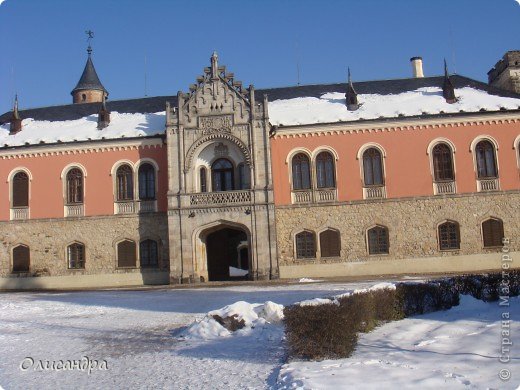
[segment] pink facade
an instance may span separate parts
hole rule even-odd
[[[31,155],[26,156],[20,151],[18,156],[2,159],[0,165],[0,175],[3,179],[0,188],[1,197],[0,220],[7,222],[10,218],[10,178],[14,173],[22,168],[30,173],[30,195],[29,206],[31,219],[54,218],[64,218],[64,181],[67,170],[73,167],[79,167],[85,169],[84,188],[84,216],[114,215],[114,177],[112,173],[116,164],[123,161],[131,162],[135,170],[134,180],[137,180],[137,171],[139,162],[148,161],[158,166],[160,171],[156,172],[157,192],[157,210],[165,212],[167,208],[167,165],[166,148],[161,145],[120,147],[97,149],[97,145],[93,144],[80,151],[52,151],[46,148],[37,151],[31,150]],[[133,197],[137,199],[135,192]]]
[[[318,150],[334,150],[337,156],[336,167],[337,201],[354,201],[363,199],[362,170],[358,154],[363,147],[369,145],[379,146],[384,155],[384,172],[387,198],[395,198],[433,195],[432,169],[428,149],[434,139],[453,144],[455,151],[453,155],[457,193],[468,193],[477,192],[477,185],[473,146],[481,139],[489,139],[498,146],[496,153],[498,164],[500,189],[504,191],[520,189],[520,178],[518,164],[518,137],[520,125],[517,121],[489,121],[442,125],[427,125],[399,127],[390,127],[383,129],[355,130],[345,133],[316,126],[303,135],[299,130],[291,134],[291,130],[286,128],[271,139],[272,165],[274,183],[275,205],[291,205],[290,157],[299,151],[311,153],[315,156]]]

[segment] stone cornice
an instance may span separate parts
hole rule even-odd
[[[512,112],[494,112],[492,113],[475,113],[462,116],[448,117],[406,118],[400,118],[380,120],[330,123],[302,125],[281,126],[276,128],[276,133],[272,138],[292,138],[307,137],[340,134],[351,134],[375,132],[385,132],[408,131],[441,128],[449,128],[470,126],[489,125],[516,123],[520,123],[520,112],[510,113]]]
[[[73,143],[32,145],[9,148],[0,151],[0,159],[25,158],[77,154],[84,154],[115,151],[134,150],[146,148],[162,148],[165,142],[163,136],[126,139],[117,139],[97,141],[89,141]]]

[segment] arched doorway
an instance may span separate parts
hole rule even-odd
[[[249,247],[247,234],[243,230],[226,226],[208,234],[205,239],[208,276],[208,281],[245,280],[249,279]]]

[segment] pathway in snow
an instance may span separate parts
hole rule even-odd
[[[7,389],[96,388],[123,387],[128,388],[163,387],[179,389],[246,388],[268,388],[276,385],[279,370],[284,356],[281,344],[282,328],[278,326],[261,328],[240,337],[235,336],[213,340],[179,340],[178,336],[186,326],[198,319],[202,319],[207,312],[240,301],[263,303],[270,300],[285,305],[301,300],[340,294],[354,288],[364,287],[373,283],[344,283],[340,284],[320,283],[270,287],[251,286],[185,290],[111,291],[52,293],[0,293],[0,385]],[[108,371],[95,370],[89,375],[81,371],[20,371],[20,364],[26,356],[38,361],[79,360],[84,356],[108,363]]]

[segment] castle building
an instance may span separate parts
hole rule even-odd
[[[85,69],[72,93],[74,104],[19,110],[17,97],[13,110],[0,116],[0,277],[0,288],[76,288],[106,286],[205,282],[210,281],[474,271],[500,268],[505,239],[511,259],[520,256],[520,99],[515,71],[518,52],[509,52],[489,73],[490,85],[458,75],[450,75],[445,63],[442,76],[424,77],[421,57],[411,58],[413,78],[354,82],[349,69],[347,83],[264,89],[243,86],[213,52],[209,65],[187,90],[176,95],[112,101],[96,73],[90,47]]]

